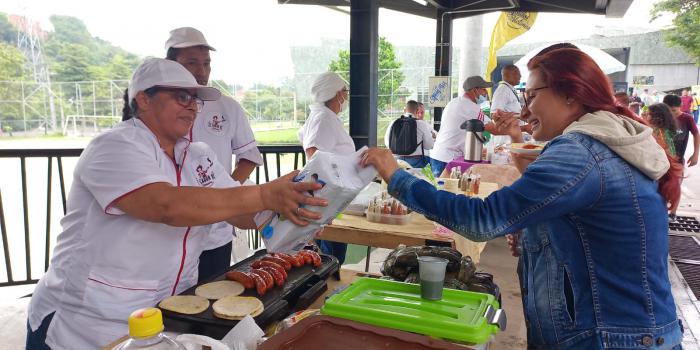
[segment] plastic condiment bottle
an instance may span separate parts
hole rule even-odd
[[[144,350],[186,350],[184,346],[174,340],[163,333],[164,328],[161,310],[151,307],[137,310],[132,313],[128,320],[130,338],[117,349],[120,350],[131,350],[135,349]]]

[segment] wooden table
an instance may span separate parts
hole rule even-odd
[[[365,270],[368,270],[370,247],[377,247],[395,249],[400,243],[408,246],[417,245],[441,245],[454,247],[463,254],[471,256],[474,262],[478,264],[481,251],[485,248],[485,242],[473,242],[457,234],[448,237],[436,236],[432,232],[436,225],[422,215],[414,213],[410,223],[406,225],[394,225],[368,222],[365,217],[346,215],[339,219],[335,219],[332,225],[326,226],[318,239],[368,246],[368,253]],[[484,198],[499,188],[497,183],[481,182],[479,197]]]

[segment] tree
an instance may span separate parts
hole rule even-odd
[[[14,26],[10,23],[8,18],[5,13],[0,13],[0,42],[6,42],[4,43],[14,44],[17,39],[17,31]]]
[[[25,76],[25,65],[24,67],[25,60],[23,54],[18,49],[11,45],[0,41],[0,81],[8,81],[19,80]]]
[[[396,58],[393,45],[383,37],[380,37],[378,52],[379,70],[378,97],[377,102],[379,110],[386,110],[397,104],[400,98],[399,94],[403,95],[400,89],[405,78],[404,74],[400,71],[401,64]],[[350,55],[348,50],[340,50],[338,54],[338,58],[330,63],[329,70],[339,73],[347,81],[349,81],[349,74],[350,66],[349,62]]]
[[[665,13],[670,13],[675,15],[673,21],[674,27],[665,32],[665,40],[672,45],[681,47],[683,50],[697,61],[700,61],[700,0],[661,0],[654,5],[651,11],[652,21]]]

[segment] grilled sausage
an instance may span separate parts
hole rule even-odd
[[[318,267],[321,266],[322,261],[320,255],[314,251],[308,251],[308,254],[311,255],[313,264],[314,267]]]
[[[266,284],[266,290],[269,290],[273,288],[275,284],[273,276],[268,272],[261,269],[253,269],[251,273],[255,273],[259,275],[265,280]]]
[[[287,273],[284,268],[280,265],[276,263],[271,261],[264,260],[260,262],[260,266],[268,266],[274,268],[280,272],[284,277],[285,280],[287,277]]]
[[[256,290],[258,295],[260,296],[264,296],[267,290],[267,286],[265,280],[259,274],[251,273],[251,277],[252,276],[255,283]]]
[[[284,284],[285,280],[283,275],[276,269],[268,266],[262,266],[260,269],[267,272],[273,276],[275,284],[279,287],[280,287]]]
[[[287,271],[291,270],[292,264],[289,262],[281,258],[272,256],[266,256],[261,259],[261,260],[274,262],[278,264],[284,268]]]
[[[273,256],[278,257],[290,263],[293,267],[298,267],[302,266],[303,263],[298,260],[290,255],[282,253],[273,253]]]
[[[225,274],[226,278],[240,283],[247,289],[252,288],[256,285],[252,277],[248,274],[244,272],[233,270],[235,271],[230,271]]]
[[[298,256],[302,257],[304,260],[304,264],[313,264],[313,257],[309,254],[307,250],[303,250],[298,253]]]

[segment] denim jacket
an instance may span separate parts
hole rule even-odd
[[[390,178],[389,192],[410,208],[474,241],[485,241],[522,229],[523,299],[530,347],[552,349],[670,349],[682,342],[682,331],[677,318],[668,275],[668,220],[664,201],[657,190],[657,184],[596,139],[578,132],[572,132],[558,137],[551,141],[537,160],[530,164],[519,180],[482,200],[435,189],[431,184],[416,178],[401,169]]]

